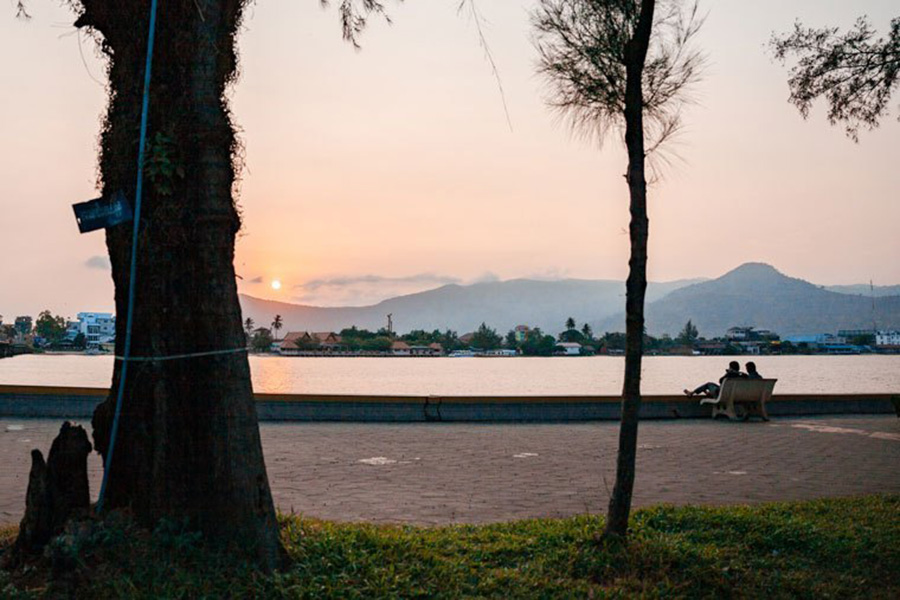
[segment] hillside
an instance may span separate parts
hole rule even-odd
[[[860,295],[868,297],[900,296],[900,285],[877,286],[871,286],[868,284],[853,284],[851,285],[839,285],[823,286],[826,290],[839,293],[855,295]]]
[[[519,324],[540,327],[549,333],[559,333],[569,315],[580,324],[587,321],[597,333],[624,330],[624,282],[610,280],[575,280],[544,281],[519,279],[508,281],[444,286],[428,291],[392,298],[371,306],[353,307],[318,307],[277,302],[241,295],[242,312],[261,325],[268,325],[276,313],[283,316],[286,331],[297,330],[336,331],[351,325],[372,329],[385,326],[387,314],[392,313],[395,330],[402,333],[414,329],[452,329],[460,333],[472,331],[483,321],[503,333]],[[829,332],[845,329],[863,329],[872,327],[872,297],[856,293],[867,285],[839,286],[841,293],[781,273],[771,266],[760,263],[747,263],[714,280],[685,280],[647,285],[647,330],[652,335],[677,334],[689,318],[697,325],[702,335],[709,337],[721,335],[731,326],[746,325],[771,329],[782,335]],[[900,328],[900,295],[880,295],[876,293],[876,318],[879,328]]]
[[[721,335],[731,326],[747,325],[774,330],[782,336],[823,332],[834,332],[840,329],[863,329],[873,327],[872,301],[871,297],[834,292],[802,280],[786,276],[769,265],[758,263],[747,263],[718,278],[681,288],[660,299],[647,304],[647,330],[651,335],[677,334],[689,318],[698,327],[701,335],[709,337]],[[900,328],[900,296],[883,296],[876,299],[876,317],[879,328]],[[601,322],[595,331],[615,331],[624,329],[624,313]]]
[[[371,306],[355,307],[321,307],[292,304],[261,299],[245,295],[240,296],[244,318],[251,317],[256,323],[267,326],[276,314],[281,314],[285,325],[284,331],[297,330],[336,331],[352,325],[375,330],[386,324],[386,315],[392,313],[395,331],[404,332],[414,329],[452,329],[460,333],[472,331],[483,321],[503,333],[520,324],[538,326],[551,333],[562,331],[565,320],[571,316],[580,324],[586,321],[596,323],[621,311],[624,306],[624,282],[609,280],[575,280],[544,281],[520,279],[507,281],[478,283],[470,285],[448,285],[428,291],[392,298]],[[699,279],[648,284],[648,301],[656,300]]]

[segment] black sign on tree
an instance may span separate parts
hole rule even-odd
[[[123,223],[131,221],[133,216],[131,207],[122,191],[118,191],[112,198],[99,198],[81,203],[74,204],[73,208],[80,233],[85,233],[114,226]]]

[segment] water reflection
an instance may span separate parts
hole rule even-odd
[[[349,358],[250,356],[254,388],[257,392],[286,393],[430,395],[615,395],[621,391],[624,361],[621,357],[485,358]],[[753,359],[764,376],[778,378],[776,393],[900,393],[900,356],[800,356],[764,357],[736,357],[743,363]],[[0,360],[0,384],[107,387],[111,378],[112,358],[107,356],[58,355],[31,355]],[[719,378],[730,357],[649,357],[644,360],[643,390],[648,394],[678,394],[682,389]]]

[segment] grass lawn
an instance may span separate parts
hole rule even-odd
[[[282,516],[283,539],[292,563],[283,571],[267,577],[225,555],[204,550],[196,536],[169,524],[150,534],[137,531],[126,519],[94,527],[89,533],[53,544],[49,557],[11,573],[0,572],[0,598],[64,594],[87,598],[143,597],[148,598],[254,597],[337,598],[491,597],[496,598],[713,597],[900,598],[900,495],[715,508],[663,506],[637,511],[632,518],[632,531],[627,545],[604,545],[596,540],[604,518],[588,516],[557,520],[530,520],[483,526],[453,526],[432,528],[330,523],[294,516]],[[0,546],[9,546],[14,530],[0,531]]]

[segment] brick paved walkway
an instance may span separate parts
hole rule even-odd
[[[263,442],[276,505],[283,511],[292,510],[324,519],[422,523],[473,523],[604,511],[614,475],[617,423],[547,424],[533,425],[263,423]],[[734,423],[706,420],[650,421],[641,424],[635,502],[637,506],[661,502],[720,504],[798,499],[881,492],[900,492],[900,420],[892,416],[777,419],[769,423]],[[47,450],[60,421],[0,419],[0,522],[14,522],[22,515],[31,447]],[[90,464],[92,493],[99,489],[99,461],[94,454]]]

